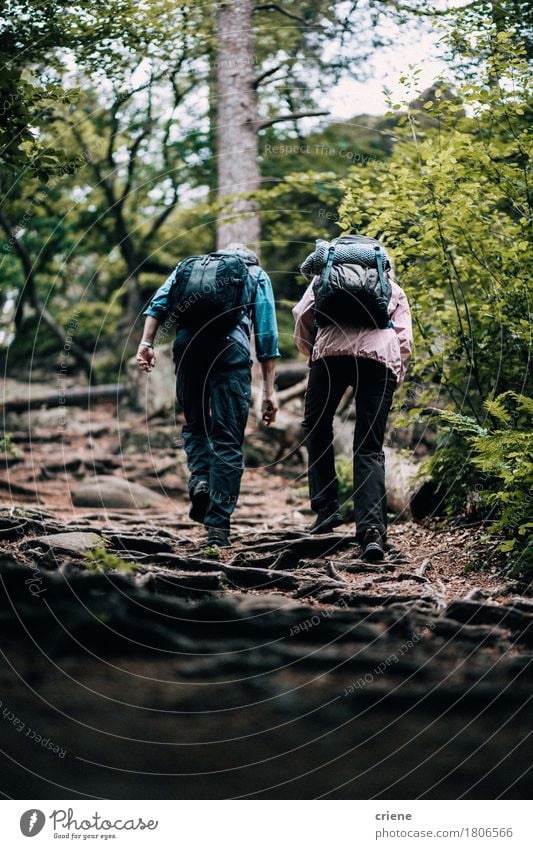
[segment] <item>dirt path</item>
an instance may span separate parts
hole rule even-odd
[[[117,419],[102,405],[85,421],[73,423],[55,442],[47,428],[13,434],[24,455],[3,474],[0,521],[2,600],[0,614],[3,660],[0,683],[4,792],[16,798],[124,797],[135,798],[284,797],[389,798],[523,795],[530,763],[528,705],[532,692],[533,601],[528,585],[507,580],[491,562],[491,549],[479,528],[439,529],[402,522],[390,527],[392,550],[382,567],[362,562],[349,525],[327,538],[304,536],[309,517],[296,470],[247,469],[235,522],[233,549],[216,556],[202,550],[199,529],[188,520],[184,469],[174,463],[174,426]],[[109,495],[109,478],[123,477],[156,492],[150,509],[79,507],[71,499],[96,475],[100,476],[103,499]],[[122,559],[90,566],[84,550],[91,543]],[[481,572],[470,568],[479,561],[488,564]]]

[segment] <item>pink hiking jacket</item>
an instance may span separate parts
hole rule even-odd
[[[298,350],[314,361],[325,357],[348,356],[370,358],[382,363],[393,372],[399,383],[404,379],[413,344],[411,314],[406,294],[396,282],[392,280],[392,295],[389,307],[389,313],[394,327],[385,329],[353,328],[346,326],[330,325],[314,331],[314,298],[312,282],[308,287],[299,303],[293,308],[293,315],[296,323],[294,337]]]

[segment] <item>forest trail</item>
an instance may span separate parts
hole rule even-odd
[[[235,518],[232,549],[218,553],[201,549],[202,530],[189,520],[182,452],[176,452],[176,425],[116,414],[112,404],[103,403],[71,422],[60,436],[46,424],[12,433],[22,458],[11,462],[2,477],[4,507],[0,513],[2,600],[0,615],[5,661],[0,678],[4,715],[0,728],[1,744],[11,761],[13,793],[45,798],[65,788],[73,795],[122,798],[331,797],[339,798],[486,797],[523,794],[529,762],[527,705],[532,693],[533,602],[530,585],[505,578],[490,562],[491,549],[478,527],[447,528],[402,521],[390,527],[391,552],[382,566],[362,562],[350,524],[327,536],[306,537],[307,501],[295,468],[247,468]],[[130,509],[77,506],[96,474],[104,501],[111,497],[113,478],[121,477],[155,492],[150,508]],[[105,571],[86,562],[86,550],[96,545],[121,558],[122,564],[104,558]],[[476,776],[471,755],[484,747],[485,774]],[[36,736],[60,747],[57,759],[48,759]],[[488,561],[484,570],[465,571],[473,562]],[[453,759],[446,748],[452,738],[455,744]],[[27,684],[22,696],[19,677]]]

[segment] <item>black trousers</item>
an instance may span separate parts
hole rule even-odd
[[[202,480],[209,484],[210,501],[205,520],[206,526],[230,529],[230,519],[238,500],[243,469],[243,442],[251,395],[251,363],[249,350],[233,339],[212,340],[209,344],[189,341],[178,333],[174,347],[177,396],[183,408],[186,421],[182,432],[190,475],[189,492]]]
[[[355,517],[358,539],[371,527],[376,527],[386,536],[387,519],[383,444],[386,424],[397,382],[393,373],[380,362],[360,357],[338,356],[319,359],[312,363],[305,399],[305,416],[303,424],[308,452],[309,471],[308,476],[311,506],[315,512],[338,505],[338,482],[336,473],[333,443],[333,419],[337,408],[347,388],[352,385],[355,391],[356,419],[353,448]]]

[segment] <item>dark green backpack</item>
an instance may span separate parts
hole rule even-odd
[[[181,262],[177,267],[173,283],[169,292],[169,310],[178,327],[184,327],[196,333],[201,330],[211,334],[226,334],[240,322],[244,314],[248,276],[247,266],[239,254],[220,251],[200,256],[191,257]]]

